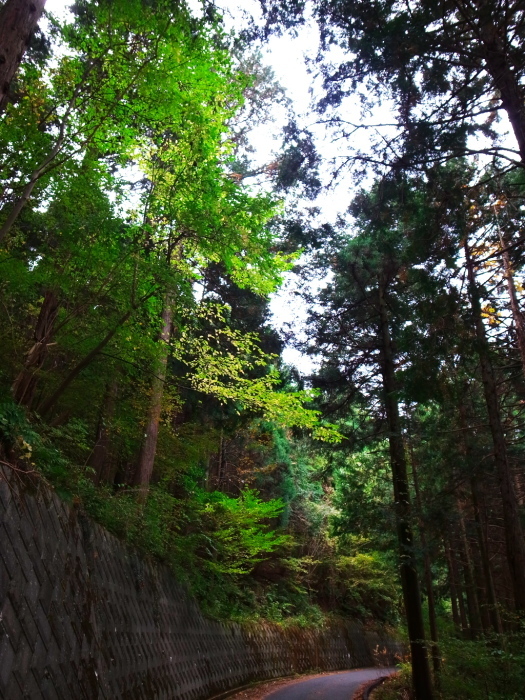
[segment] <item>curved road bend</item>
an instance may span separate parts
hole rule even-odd
[[[351,700],[356,690],[365,682],[394,673],[397,669],[383,667],[349,671],[293,682],[267,694],[264,700]]]

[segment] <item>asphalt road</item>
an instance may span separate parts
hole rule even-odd
[[[348,671],[291,683],[265,696],[265,700],[351,700],[356,690],[365,682],[393,673],[397,669],[391,668],[371,668],[362,670]]]

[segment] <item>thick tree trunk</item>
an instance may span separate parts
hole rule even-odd
[[[150,405],[145,428],[143,441],[134,478],[134,484],[140,487],[140,499],[145,500],[152,474],[156,452],[160,419],[169,352],[169,343],[171,332],[173,313],[170,299],[167,297],[162,315],[162,327],[159,338],[160,350],[152,382]]]
[[[512,580],[516,608],[520,611],[525,610],[525,541],[520,519],[518,502],[508,461],[506,443],[500,414],[497,388],[490,357],[490,352],[481,313],[481,304],[475,278],[474,265],[466,239],[464,245],[467,267],[471,304],[474,315],[478,354],[479,358],[485,399],[494,448],[494,458],[502,501],[507,560]]]
[[[23,56],[44,9],[46,0],[7,0],[0,11],[0,114],[5,111],[9,98],[9,92],[11,83],[21,62]]]
[[[495,88],[500,92],[501,103],[507,114],[517,142],[522,164],[525,166],[525,109],[524,92],[518,81],[517,77],[509,62],[504,45],[503,40],[499,35],[498,29],[492,21],[484,22],[482,19],[479,32],[481,52],[485,62],[487,70],[491,77]],[[473,8],[474,12],[478,12],[478,8]]]
[[[37,374],[43,365],[46,357],[59,307],[58,300],[54,291],[50,290],[45,292],[33,336],[34,343],[28,353],[22,369],[14,381],[12,388],[13,396],[16,402],[27,406],[31,405],[37,380]]]
[[[400,423],[398,403],[395,394],[395,382],[394,357],[390,335],[388,314],[383,284],[380,280],[379,291],[379,301],[380,321],[379,332],[382,344],[381,359],[381,367],[383,380],[384,402],[388,425],[390,459],[392,471],[398,539],[400,556],[400,570],[402,587],[411,651],[413,683],[416,700],[433,700],[433,691],[426,644],[419,585],[415,559],[413,537],[411,526],[411,510],[407,469],[404,446]]]

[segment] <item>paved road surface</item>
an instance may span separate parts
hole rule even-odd
[[[373,668],[361,670],[348,671],[291,683],[265,696],[265,700],[350,700],[357,689],[365,682],[394,672],[395,668]]]

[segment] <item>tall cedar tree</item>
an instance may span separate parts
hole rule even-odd
[[[410,195],[403,182],[384,181],[369,195],[362,195],[356,209],[361,209],[361,231],[354,239],[342,237],[333,244],[328,257],[332,280],[319,294],[319,310],[310,313],[312,352],[321,355],[322,364],[317,383],[334,397],[335,402],[344,405],[348,400],[349,394],[369,396],[369,401],[378,401],[385,418],[394,493],[401,579],[411,650],[414,689],[418,700],[427,700],[433,695],[422,614],[413,531],[413,520],[404,441],[399,406],[397,367],[400,360],[396,348],[401,321],[409,317],[411,303],[406,285],[403,281],[410,258],[404,235],[404,223],[398,208],[400,191]]]

